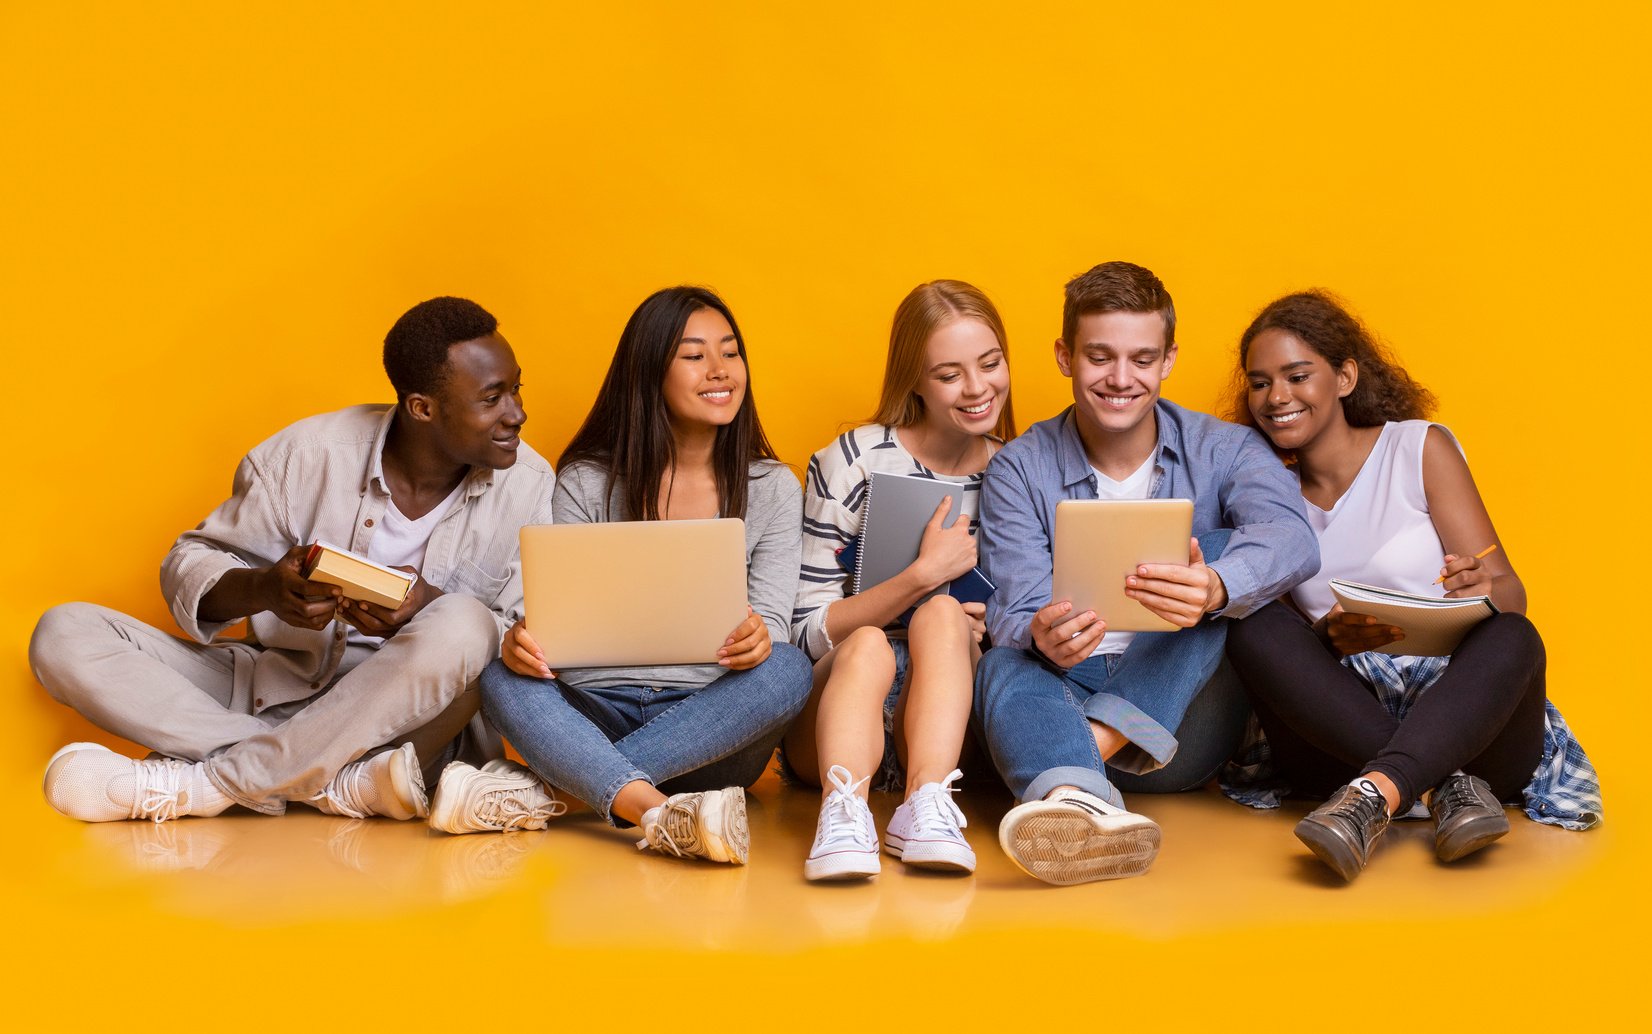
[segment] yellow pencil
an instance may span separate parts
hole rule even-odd
[[[1475,559],[1482,559],[1498,549],[1498,545],[1493,543],[1475,555]],[[1440,584],[1446,575],[1442,575],[1436,578],[1432,584]]]

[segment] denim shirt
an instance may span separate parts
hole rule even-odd
[[[396,407],[366,404],[300,420],[249,451],[234,475],[232,496],[177,541],[161,566],[162,591],[180,628],[195,641],[209,643],[238,623],[203,621],[197,612],[203,596],[230,570],[271,565],[295,545],[325,540],[364,555],[391,499],[382,469],[382,453]],[[462,483],[460,497],[431,532],[421,576],[444,592],[472,595],[494,612],[501,634],[523,614],[523,596],[518,544],[521,525],[550,523],[554,479],[551,465],[523,441],[513,466],[499,471],[473,466]],[[348,642],[345,625],[336,620],[322,630],[301,629],[264,610],[248,617],[248,642],[263,648],[254,660],[259,691],[256,712],[312,696],[336,676]]]
[[[1222,579],[1229,599],[1220,616],[1242,618],[1311,576],[1320,567],[1317,540],[1306,518],[1299,483],[1256,431],[1160,400],[1155,407],[1159,444],[1150,497],[1191,499],[1194,503],[1193,532],[1196,537],[1223,527],[1233,532],[1220,556],[1208,564]],[[1052,601],[1054,512],[1060,500],[1098,498],[1094,471],[1084,451],[1072,406],[1059,416],[1037,423],[1002,449],[988,465],[983,486],[980,539],[982,569],[998,587],[987,608],[987,626],[995,645],[1032,649],[1030,628],[1033,615]]]

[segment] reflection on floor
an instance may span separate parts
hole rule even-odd
[[[713,949],[792,952],[823,946],[893,940],[925,942],[1027,927],[1111,932],[1149,941],[1318,919],[1331,909],[1342,922],[1485,915],[1517,908],[1598,859],[1606,838],[1568,833],[1512,816],[1514,831],[1498,845],[1450,867],[1434,861],[1429,822],[1397,822],[1367,873],[1346,887],[1294,840],[1290,828],[1306,804],[1267,814],[1246,810],[1211,792],[1131,800],[1164,827],[1164,850],[1145,878],[1059,890],[1020,876],[998,850],[995,833],[1007,796],[960,795],[981,867],[973,878],[909,871],[887,857],[881,877],[862,883],[808,885],[800,871],[812,835],[818,800],[812,793],[783,786],[770,774],[751,793],[752,863],[744,868],[672,859],[634,849],[635,831],[614,831],[580,808],[542,832],[444,836],[415,823],[332,818],[299,807],[280,820],[241,814],[156,825],[136,822],[73,826],[58,865],[59,878],[107,887],[126,900],[148,899],[148,911],[247,929],[367,922],[423,911],[459,923],[467,906],[501,896],[535,911],[544,942],[570,948]],[[883,823],[897,802],[875,796],[872,807]]]

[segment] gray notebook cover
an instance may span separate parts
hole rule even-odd
[[[952,497],[952,505],[943,523],[950,528],[958,518],[964,500],[965,488],[963,484],[921,477],[873,472],[863,510],[862,529],[856,569],[855,591],[859,592],[899,574],[917,558],[925,526],[944,497]]]

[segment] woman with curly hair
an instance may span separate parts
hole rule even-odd
[[[1599,823],[1599,789],[1594,770],[1546,697],[1544,643],[1524,615],[1527,593],[1498,537],[1457,441],[1446,428],[1427,420],[1435,399],[1393,360],[1354,316],[1326,293],[1289,294],[1264,308],[1240,337],[1235,417],[1261,430],[1294,465],[1320,546],[1321,570],[1289,595],[1229,628],[1228,651],[1266,734],[1275,770],[1298,792],[1329,799],[1298,823],[1296,836],[1346,880],[1358,875],[1392,816],[1406,814],[1424,795],[1435,824],[1436,857],[1448,863],[1478,850],[1509,831],[1502,804],[1522,800],[1536,820],[1580,829]],[[1449,658],[1393,655],[1375,651],[1403,639],[1401,629],[1337,606],[1328,584],[1332,577],[1447,598],[1487,595],[1501,612],[1474,627]]]

